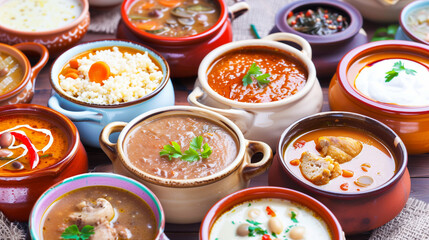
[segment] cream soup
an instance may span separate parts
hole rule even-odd
[[[80,0],[5,0],[0,6],[0,25],[17,30],[28,31],[45,31],[58,28],[66,25],[77,19],[80,15],[83,9],[82,4]]]
[[[258,240],[262,239],[266,240],[283,239],[297,240],[300,239],[315,239],[319,240],[332,239],[331,234],[325,222],[313,211],[304,206],[287,200],[279,199],[261,199],[244,202],[234,207],[219,217],[214,224],[210,233],[210,240],[224,240],[239,239]]]

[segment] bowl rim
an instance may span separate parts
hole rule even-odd
[[[335,198],[344,199],[357,198],[377,195],[382,193],[390,188],[401,179],[407,169],[408,157],[406,148],[400,137],[389,127],[383,123],[373,118],[361,114],[341,111],[329,111],[318,113],[302,118],[298,120],[285,129],[280,138],[277,150],[277,155],[283,171],[294,181],[300,186],[317,195],[330,198],[335,197]],[[394,141],[402,150],[404,156],[394,156],[398,158],[401,157],[402,161],[396,172],[389,180],[375,188],[366,191],[354,192],[337,192],[321,189],[308,183],[304,182],[292,173],[285,164],[284,153],[283,149],[285,148],[285,139],[289,132],[303,122],[328,116],[331,117],[342,118],[346,117],[355,119],[356,120],[369,120],[375,125],[377,125],[386,132],[388,132],[395,137]]]
[[[30,214],[29,221],[28,220],[29,228],[29,232],[32,239],[39,240],[37,232],[34,228],[33,222],[37,220],[34,215],[37,208],[45,201],[45,197],[51,195],[55,194],[55,190],[62,185],[72,185],[75,180],[98,177],[109,179],[114,179],[116,180],[129,182],[129,183],[134,185],[146,193],[155,204],[158,208],[159,214],[158,216],[160,221],[157,227],[158,233],[155,239],[159,239],[163,233],[165,228],[165,216],[163,208],[157,196],[147,187],[141,183],[131,178],[118,174],[106,172],[95,172],[91,173],[85,173],[73,176],[65,179],[51,186],[46,190],[42,193],[35,203]],[[73,187],[73,190],[79,189],[84,187],[95,186],[112,186],[107,184],[103,184],[93,185],[91,181],[87,181],[87,186],[77,187],[78,188]],[[143,199],[133,192],[127,189],[123,189],[135,195],[141,199],[147,204]],[[55,199],[55,201],[60,197],[64,195],[64,194]],[[43,214],[44,215],[49,207],[48,207]]]
[[[164,89],[167,85],[170,80],[170,68],[168,63],[164,57],[158,52],[152,48],[143,44],[129,40],[123,39],[101,39],[97,40],[91,41],[81,43],[71,48],[64,52],[58,57],[55,60],[51,66],[50,75],[50,82],[51,86],[56,93],[63,98],[75,104],[87,107],[107,109],[114,109],[126,107],[138,104],[146,101],[154,97]],[[89,103],[70,96],[61,89],[56,83],[59,82],[58,76],[54,78],[53,74],[54,70],[54,67],[57,67],[57,62],[64,56],[74,51],[79,48],[86,46],[84,45],[90,46],[105,42],[106,44],[100,47],[94,48],[90,48],[80,51],[72,56],[76,56],[84,52],[91,50],[107,47],[116,47],[115,43],[121,43],[127,46],[123,46],[135,49],[141,52],[146,51],[150,56],[152,62],[158,63],[161,68],[160,71],[162,71],[164,76],[160,84],[155,90],[148,94],[142,97],[132,101],[125,102],[114,104],[101,104]],[[160,58],[161,62],[159,62],[153,57]],[[164,65],[165,67],[165,73],[161,70]],[[58,68],[62,68],[65,66],[58,66]],[[58,73],[62,72],[59,69]]]
[[[335,0],[324,1],[316,0],[307,0],[305,1],[297,1],[287,4],[281,9],[277,13],[275,17],[275,26],[282,32],[287,32],[295,34],[304,38],[311,44],[329,44],[341,42],[351,38],[357,34],[362,27],[363,23],[363,19],[361,14],[355,7],[350,4],[346,2],[342,2]],[[289,12],[293,11],[297,8],[304,7],[308,5],[317,5],[328,6],[331,8],[338,9],[346,13],[350,16],[351,22],[349,26],[345,30],[341,32],[323,36],[308,34],[297,31],[291,27],[287,23],[287,16]]]
[[[0,101],[3,101],[8,99],[22,91],[26,86],[30,80],[31,79],[31,75],[30,73],[31,69],[31,65],[28,59],[24,53],[11,45],[3,44],[5,43],[0,43],[0,51],[3,52],[5,51],[2,49],[8,49],[14,53],[15,55],[11,57],[16,57],[19,62],[21,60],[24,64],[23,69],[24,67],[24,74],[19,85],[13,89],[3,94],[0,94]]]
[[[396,47],[402,50],[406,48],[415,52],[421,51],[425,51],[429,52],[429,45],[409,41],[397,40],[384,40],[382,41],[370,42],[355,48],[348,52],[339,62],[336,72],[336,76],[341,87],[347,94],[347,96],[351,96],[355,100],[373,109],[394,114],[399,114],[403,113],[410,114],[429,114],[429,106],[420,106],[422,107],[396,105],[387,103],[378,102],[369,98],[365,97],[355,90],[350,84],[347,79],[347,72],[350,65],[357,60],[364,56],[366,52],[378,50],[382,50],[385,48],[389,48]],[[420,52],[419,55],[423,55]]]
[[[73,21],[63,26],[56,28],[48,30],[40,31],[29,31],[13,29],[0,24],[0,30],[11,33],[15,35],[22,35],[34,37],[42,37],[47,35],[58,34],[65,31],[75,27],[81,23],[86,17],[89,13],[89,5],[88,0],[80,0],[83,5],[82,7],[82,11],[78,18],[77,18]]]
[[[401,28],[407,36],[413,40],[413,41],[424,44],[429,45],[429,42],[422,39],[416,36],[415,34],[408,30],[408,26],[405,22],[407,17],[411,12],[421,8],[428,7],[429,7],[429,1],[427,0],[418,0],[409,3],[402,9],[400,15],[399,19],[399,23]]]
[[[214,99],[228,106],[244,109],[263,109],[275,107],[283,107],[301,99],[309,94],[318,80],[317,79],[315,66],[311,59],[303,53],[295,48],[283,43],[271,40],[257,39],[252,39],[250,40],[243,40],[227,43],[214,49],[204,57],[199,66],[198,71],[198,81],[201,85],[204,91]],[[208,83],[207,74],[210,68],[220,57],[225,55],[226,53],[249,47],[260,48],[267,48],[273,50],[281,50],[284,54],[300,63],[307,71],[308,75],[304,87],[295,94],[279,100],[270,102],[257,103],[241,102],[226,98],[212,89]]]
[[[243,133],[239,129],[232,121],[222,115],[212,111],[192,106],[177,105],[154,109],[141,114],[132,120],[122,129],[117,141],[116,147],[118,160],[121,162],[121,165],[135,176],[143,180],[153,184],[168,187],[180,188],[197,187],[207,185],[225,178],[237,170],[245,160],[245,152],[248,141],[244,137]],[[179,113],[178,115],[187,115],[187,114],[210,120],[229,131],[235,136],[237,141],[237,155],[231,163],[223,169],[211,175],[199,178],[185,179],[172,179],[160,177],[150,174],[133,166],[125,153],[124,143],[126,138],[132,129],[140,123],[145,121],[147,119],[153,119],[152,117],[156,118],[160,115],[166,114],[173,115]]]
[[[46,121],[50,122],[50,119],[55,118],[60,125],[64,128],[64,134],[70,137],[71,139],[69,143],[69,150],[65,153],[63,158],[56,163],[45,168],[35,170],[35,171],[30,170],[16,175],[17,176],[0,176],[0,180],[5,181],[16,181],[18,182],[27,180],[31,180],[47,176],[55,176],[71,163],[78,151],[80,144],[80,140],[79,133],[75,125],[67,117],[60,113],[50,108],[41,105],[31,104],[15,104],[9,105],[0,106],[0,112],[5,113],[14,112],[23,113],[27,112],[31,113],[36,114]]]
[[[214,25],[208,29],[200,33],[193,35],[181,37],[167,37],[161,36],[154,34],[148,33],[139,29],[132,24],[127,15],[128,11],[135,1],[139,0],[124,0],[121,6],[121,19],[125,26],[129,29],[135,34],[139,37],[143,38],[146,40],[156,42],[154,43],[164,42],[176,45],[180,45],[182,44],[196,42],[211,36],[217,32],[221,29],[228,18],[227,9],[226,3],[222,0],[215,0],[219,5],[221,10],[218,21]]]
[[[304,206],[318,214],[326,224],[332,235],[333,239],[342,239],[343,233],[340,223],[335,216],[326,206],[316,199],[308,195],[292,189],[272,186],[260,186],[256,187],[246,188],[232,193],[224,197],[217,202],[209,209],[201,223],[200,227],[199,236],[201,240],[209,240],[211,228],[219,217],[224,213],[233,207],[247,201],[268,198],[273,198],[287,200],[291,201]],[[301,201],[299,202],[286,198],[292,195]],[[303,204],[304,201],[308,201],[311,205]],[[245,201],[239,199],[247,196]],[[323,213],[324,217],[323,216],[319,213]],[[254,196],[249,197],[250,195]]]

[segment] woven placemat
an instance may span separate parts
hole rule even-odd
[[[90,9],[90,24],[88,28],[88,32],[103,33],[112,34],[116,32],[117,27],[121,17],[120,11],[121,7],[121,5],[112,8],[100,9]]]
[[[21,228],[18,224],[12,223],[6,218],[2,212],[0,212],[0,239],[3,240],[22,240],[26,239],[26,237],[25,230]]]

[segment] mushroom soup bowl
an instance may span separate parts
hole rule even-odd
[[[429,44],[429,28],[427,22],[428,22],[429,8],[429,1],[423,0],[421,1],[415,1],[410,3],[404,7],[401,13],[399,20],[400,25],[394,38],[398,40],[403,40],[412,41],[425,44]]]

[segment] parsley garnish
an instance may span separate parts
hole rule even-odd
[[[208,144],[206,143],[202,146],[203,139],[202,135],[197,137],[193,138],[190,143],[190,148],[183,153],[182,154],[181,147],[177,142],[173,141],[172,140],[171,145],[165,145],[163,146],[163,150],[160,151],[160,156],[167,156],[171,161],[172,159],[173,158],[180,158],[185,161],[192,162],[194,162],[201,159],[202,158],[207,158],[211,155],[212,151]],[[201,147],[203,148],[201,151]]]
[[[393,66],[393,69],[387,72],[386,71],[385,82],[389,82],[394,78],[399,75],[400,70],[401,71],[405,71],[407,75],[408,74],[411,75],[415,75],[416,71],[414,70],[405,68],[403,63],[400,61],[396,62],[395,62]]]
[[[68,227],[67,227],[61,235],[61,238],[66,239],[84,240],[89,239],[92,234],[94,234],[94,227],[89,225],[84,226],[80,232],[79,229],[77,226],[78,225],[72,225]]]
[[[261,223],[251,220],[247,219],[246,221],[251,224],[257,226],[261,224]]]
[[[262,235],[267,234],[267,230],[265,230],[259,226],[261,223],[251,220],[247,219],[246,221],[254,226],[248,226],[249,233],[248,234],[249,237],[253,237],[257,235],[256,234]]]
[[[262,87],[262,84],[267,84],[271,81],[266,78],[269,78],[271,75],[268,73],[262,74],[260,67],[255,64],[257,63],[253,63],[246,74],[243,78],[242,80],[243,84],[243,86],[248,86],[246,85],[252,84],[253,80],[256,79],[258,83],[259,87]]]
[[[291,211],[291,219],[294,223],[298,223],[298,220],[296,218],[296,213],[293,211]]]

